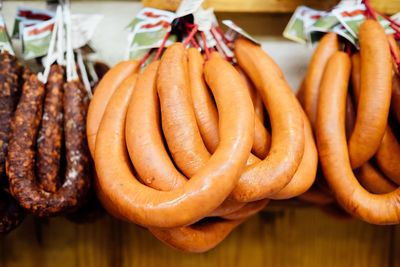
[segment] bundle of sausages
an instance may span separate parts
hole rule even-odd
[[[379,23],[373,20],[366,20],[361,26],[359,33],[360,52],[352,55],[339,51],[338,37],[333,32],[325,35],[314,53],[299,96],[314,129],[317,140],[317,145],[323,174],[339,204],[352,215],[373,224],[396,224],[400,222],[400,200],[398,187],[400,183],[400,146],[399,142],[400,104],[399,74],[397,64],[391,59],[391,49],[395,59],[399,57],[399,48],[393,36],[387,36]]]
[[[238,39],[233,46],[238,63],[236,68],[214,51],[205,61],[202,54],[195,48],[186,49],[181,43],[176,43],[166,49],[161,59],[154,61],[139,74],[140,63],[133,61],[124,61],[112,68],[99,83],[89,107],[87,122],[87,134],[90,151],[95,161],[97,193],[104,207],[116,217],[146,227],[160,240],[178,249],[193,252],[206,251],[216,246],[237,226],[250,216],[263,209],[270,199],[284,199],[294,197],[307,191],[314,181],[317,165],[317,152],[310,125],[278,66],[260,47],[245,39]],[[268,119],[264,111],[264,104],[268,113]]]
[[[85,136],[86,114],[88,103],[87,93],[79,81],[64,82],[64,68],[55,64],[51,68],[47,84],[43,85],[35,74],[29,75],[23,86],[21,97],[15,111],[8,150],[7,161],[7,168],[10,190],[13,196],[22,207],[37,216],[52,216],[67,212],[73,211],[83,203],[90,185],[90,159]]]

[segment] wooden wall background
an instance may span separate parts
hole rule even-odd
[[[268,209],[260,215],[254,217],[238,228],[221,244],[213,250],[204,254],[188,254],[173,250],[160,242],[144,229],[134,225],[118,221],[108,216],[104,217],[92,224],[76,225],[63,218],[53,219],[47,222],[36,222],[30,217],[16,230],[0,240],[0,267],[45,267],[49,266],[70,267],[137,267],[141,266],[152,267],[169,266],[173,267],[188,266],[234,266],[315,267],[319,266],[330,267],[391,267],[400,266],[400,228],[393,226],[373,226],[353,219],[341,220],[329,217],[317,209],[311,207]]]

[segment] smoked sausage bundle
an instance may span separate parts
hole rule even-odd
[[[24,82],[21,98],[16,109],[7,157],[8,175],[11,193],[22,207],[37,216],[53,216],[76,210],[84,202],[91,183],[90,166],[90,158],[86,136],[86,115],[88,103],[87,93],[79,81],[64,83],[64,71],[62,66],[52,65],[47,85],[41,83],[34,73]]]
[[[186,49],[182,43],[176,43],[167,48],[160,60],[156,59],[139,74],[140,62],[130,61],[121,62],[109,70],[101,80],[90,104],[87,125],[87,135],[96,170],[96,188],[98,196],[106,210],[116,217],[145,227],[164,243],[181,250],[193,252],[203,252],[215,247],[236,227],[252,215],[257,213],[272,199],[288,199],[304,193],[313,184],[317,168],[317,151],[310,124],[276,63],[257,45],[245,39],[238,39],[234,45],[238,65],[234,67],[216,52],[208,53],[206,58],[195,48]],[[270,122],[271,134],[266,125],[266,119]]]
[[[359,32],[360,51],[350,55],[340,51],[337,37],[333,32],[325,35],[316,50],[311,62],[304,82],[305,86],[301,91],[301,98],[310,120],[315,121],[314,131],[317,141],[318,152],[324,177],[328,183],[336,200],[347,212],[356,217],[374,224],[398,224],[400,220],[399,186],[400,182],[400,147],[399,140],[395,129],[398,125],[395,104],[398,69],[396,64],[391,58],[391,54],[398,54],[398,46],[393,37],[386,35],[382,26],[375,20],[367,19],[361,26]],[[322,70],[321,75],[308,75],[316,71],[317,66]]]

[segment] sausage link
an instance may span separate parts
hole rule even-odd
[[[400,185],[400,145],[392,130],[390,126],[388,125],[385,133],[381,143],[375,156],[375,160],[379,167],[379,168],[387,177],[398,185]]]
[[[177,170],[169,156],[166,148],[164,144],[160,122],[160,111],[159,102],[156,85],[156,76],[159,64],[159,60],[147,66],[142,74],[139,74],[134,91],[130,99],[125,126],[126,143],[129,154],[138,176],[143,183],[155,189],[165,191],[170,191],[183,185],[187,181],[186,177]]]
[[[11,127],[11,123],[12,117],[16,107],[20,93],[19,81],[18,80],[19,71],[16,58],[7,52],[2,52],[0,55],[0,122],[0,177],[4,176],[5,170],[5,162],[7,154],[8,145],[9,141],[9,135]]]
[[[190,92],[187,57],[185,49],[182,44],[174,44],[164,54],[159,66],[157,84],[157,89],[160,100],[161,115],[162,127],[167,144],[172,157],[178,168],[188,177],[192,177],[204,163],[208,161],[210,154],[204,144],[197,125]]]
[[[262,199],[275,194],[284,188],[290,182],[298,167],[302,158],[304,150],[304,129],[301,111],[296,103],[297,101],[278,66],[260,47],[244,39],[238,39],[235,44],[235,54],[239,65],[251,79],[260,94],[267,109],[271,123],[272,133],[272,140],[270,152],[264,160],[260,162],[247,167],[243,173],[235,189],[232,194],[235,199],[242,202],[248,202]]]
[[[382,194],[389,193],[396,190],[397,186],[388,180],[376,169],[375,169],[371,163],[366,163],[355,171],[356,176],[361,185],[365,187],[369,192],[377,194]]]
[[[376,195],[367,192],[358,182],[352,171],[346,142],[345,129],[345,110],[347,89],[350,76],[350,60],[347,54],[342,52],[336,52],[329,61],[324,73],[318,108],[317,125],[317,143],[320,159],[325,176],[338,201],[349,213],[370,223],[379,224],[387,224],[398,223],[400,219],[399,189],[388,194]]]
[[[108,71],[104,76],[97,86],[92,99],[90,103],[87,118],[87,135],[88,143],[90,151],[92,157],[94,157],[94,149],[96,141],[97,132],[107,104],[109,101],[112,95],[121,83],[129,76],[134,73],[138,71],[140,67],[138,61],[122,61]]]
[[[395,136],[389,124],[387,124],[385,132],[374,158],[380,169],[385,175],[395,183],[400,184],[400,145]],[[353,93],[356,105],[358,105],[359,100],[361,91],[360,84],[360,73],[361,65],[359,56],[354,55],[352,58],[352,63],[354,64],[352,68],[352,73]],[[395,85],[395,79],[392,84]]]
[[[310,120],[312,126],[314,130],[315,129],[317,106],[320,87],[324,70],[327,63],[330,57],[337,51],[339,51],[339,42],[337,34],[332,32],[324,35],[316,49],[312,57],[304,79],[304,95],[303,97],[304,103],[303,107],[307,115]]]
[[[167,230],[161,229],[149,229],[151,233],[164,243],[174,248],[187,252],[194,252],[199,253],[207,251],[213,248],[225,239],[231,231],[243,222],[243,220],[232,220],[214,219],[210,222],[203,222],[201,221],[190,227],[186,227],[176,228],[172,230],[168,229]]]
[[[358,103],[356,120],[353,132],[348,143],[350,159],[353,168],[359,167],[369,160],[377,151],[386,129],[390,104],[392,79],[392,68],[390,50],[384,30],[378,22],[370,20],[366,20],[361,26],[359,35],[361,59],[360,63],[361,67],[360,94]]]
[[[159,103],[156,85],[156,75],[158,68],[159,62],[154,62],[147,67],[138,77],[137,83],[129,104],[125,128],[126,138],[126,142],[129,154],[139,178],[143,183],[155,189],[166,191],[170,191],[182,186],[187,181],[186,177],[177,170],[170,158],[163,142],[163,138],[160,124]],[[230,213],[244,206],[244,203],[235,203],[226,199],[224,203],[209,215],[213,216]],[[142,153],[135,153],[140,150]]]
[[[98,186],[105,206],[114,206],[115,210],[119,211],[120,216],[147,227],[158,227],[167,228],[178,227],[196,222],[219,206],[226,198],[233,189],[249,155],[252,144],[254,112],[252,106],[250,97],[244,93],[238,75],[230,64],[220,59],[211,59],[205,65],[205,74],[211,81],[210,87],[215,97],[220,117],[220,133],[221,139],[217,150],[211,157],[206,166],[200,170],[186,183],[181,187],[172,191],[164,192],[149,188],[138,182],[131,172],[129,158],[126,151],[124,138],[126,114],[131,88],[126,92],[117,90],[108,105],[101,123],[96,144],[95,158]],[[236,103],[242,108],[238,109],[230,104]],[[174,82],[175,78],[168,83]]]
[[[287,199],[295,197],[304,193],[311,187],[315,180],[318,164],[318,154],[316,146],[314,140],[313,132],[311,126],[305,113],[301,109],[300,104],[298,104],[303,114],[304,122],[304,126],[305,146],[302,160],[297,170],[289,184],[276,194],[269,197],[272,199]]]
[[[53,65],[50,70],[49,78],[46,87],[46,92],[43,116],[37,140],[37,163],[36,161],[38,181],[43,190],[53,193],[59,188],[61,181],[57,180],[60,173],[60,165],[63,131],[63,97],[64,69],[59,65]]]
[[[35,169],[35,152],[36,142],[43,110],[42,106],[44,98],[44,87],[34,74],[24,85],[23,92],[15,113],[15,118],[13,130],[11,134],[8,158],[10,190],[21,206],[38,216],[49,216],[58,214],[69,210],[78,206],[82,201],[89,187],[90,179],[88,172],[89,160],[87,153],[87,145],[85,137],[86,99],[86,95],[81,85],[77,82],[72,82],[65,84],[63,104],[64,108],[64,124],[66,148],[66,158],[67,162],[66,171],[64,182],[60,189],[52,195],[44,191],[36,184]]]
[[[398,68],[397,63],[393,61],[393,67],[395,71],[393,73],[392,89],[391,104],[391,111],[399,124],[400,122],[400,83],[399,72]],[[399,57],[400,59],[400,50],[398,44],[393,35],[389,35],[388,38],[389,41],[394,49],[393,51],[398,59]]]
[[[0,234],[5,234],[9,232],[15,228],[21,223],[25,216],[25,213],[15,200],[11,196],[7,191],[1,188],[0,195]]]

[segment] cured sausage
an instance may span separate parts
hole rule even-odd
[[[346,97],[351,68],[350,60],[347,54],[343,52],[336,52],[329,61],[324,73],[320,96],[319,100],[317,122],[317,143],[320,159],[325,176],[337,199],[343,208],[353,215],[370,223],[379,224],[391,224],[400,222],[399,188],[389,194],[375,195],[367,192],[358,182],[352,171],[346,142],[345,129],[345,113]]]
[[[397,186],[391,182],[386,179],[377,169],[375,169],[371,163],[366,163],[355,171],[356,176],[361,185],[365,187],[369,192],[377,194],[382,194],[389,193],[396,190]]]
[[[356,120],[353,132],[349,140],[349,152],[351,163],[353,168],[359,167],[369,160],[376,152],[384,135],[387,123],[390,104],[392,77],[392,68],[390,51],[385,32],[381,25],[377,22],[372,20],[366,20],[360,27],[359,37],[361,58],[361,68],[360,95],[358,103]]]
[[[159,61],[155,61],[146,67],[143,73],[138,76],[137,83],[130,99],[125,126],[126,139],[126,143],[129,154],[138,176],[143,183],[155,189],[165,191],[169,191],[182,186],[187,181],[186,177],[177,170],[169,156],[163,142],[163,138],[160,123],[160,112],[159,103],[156,85],[156,76],[159,64]],[[130,76],[129,80],[135,79]]]
[[[189,77],[192,101],[195,114],[200,133],[207,148],[210,153],[214,152],[219,142],[218,123],[218,113],[211,95],[203,77],[203,68],[204,62],[203,57],[197,49],[193,48],[189,48],[187,51],[188,57],[189,73]]]
[[[398,123],[400,123],[400,84],[399,71],[399,67],[396,62],[393,62],[393,66],[394,70],[392,80],[393,78],[392,85],[391,107],[391,110]],[[388,35],[388,39],[390,43],[392,48],[394,48],[392,51],[398,59],[399,57],[400,59],[400,50],[398,44],[393,35]]]
[[[125,128],[126,138],[126,142],[129,154],[139,178],[143,183],[153,188],[164,191],[170,191],[179,187],[188,181],[186,177],[177,170],[172,162],[164,145],[160,124],[159,105],[156,84],[156,75],[158,68],[159,62],[157,61],[150,64],[138,78],[136,86],[129,103]],[[228,214],[239,209],[245,205],[244,203],[234,203],[234,201],[227,200],[208,216],[215,216]],[[135,153],[138,151],[143,151],[140,153]],[[205,165],[205,161],[201,164]]]
[[[260,47],[244,39],[238,39],[235,43],[235,54],[240,66],[251,79],[260,94],[267,109],[271,123],[272,133],[271,151],[263,161],[246,167],[232,195],[237,200],[241,202],[248,202],[262,199],[275,194],[281,190],[290,182],[298,167],[302,158],[304,150],[304,129],[301,111],[296,103],[297,101],[278,66]]]
[[[106,106],[110,99],[112,95],[121,83],[130,75],[138,71],[140,66],[139,61],[123,61],[119,63],[108,71],[103,78],[99,83],[96,88],[95,92],[91,101],[89,107],[87,118],[87,135],[88,143],[91,155],[94,157],[94,150],[98,128],[101,120],[103,116]]]
[[[337,51],[339,51],[339,42],[337,34],[332,32],[333,33],[328,33],[323,36],[312,57],[304,79],[304,93],[303,98],[304,102],[303,106],[305,111],[310,121],[313,128],[315,130],[316,115],[318,98],[319,94],[321,81],[326,64],[330,57]]]
[[[195,252],[199,253],[207,251],[213,248],[221,242],[232,230],[243,222],[243,220],[234,220],[214,219],[210,222],[200,222],[193,226],[189,227],[176,228],[172,230],[168,229],[167,230],[159,229],[149,229],[151,233],[166,244],[180,250],[188,252]]]
[[[101,123],[96,143],[95,162],[98,179],[98,185],[102,193],[102,202],[109,202],[105,206],[114,206],[122,217],[144,226],[168,228],[178,227],[196,222],[219,206],[233,189],[249,155],[251,149],[254,126],[251,122],[255,119],[250,97],[239,87],[241,83],[237,74],[230,64],[220,59],[212,59],[205,63],[205,74],[211,82],[210,87],[215,97],[220,117],[219,124],[221,140],[217,149],[210,159],[205,167],[200,169],[190,180],[181,187],[172,191],[164,192],[148,188],[137,181],[131,172],[129,158],[125,149],[124,124],[130,93],[116,92],[109,103]],[[237,103],[240,109],[232,106],[233,102]],[[132,87],[126,92],[133,91]]]
[[[17,64],[16,58],[5,51],[0,54],[0,124],[0,178],[4,175],[5,171],[5,162],[7,154],[11,124],[12,117],[16,107],[20,93],[19,81],[18,78],[20,70]]]
[[[15,200],[11,196],[10,194],[3,189],[1,189],[0,194],[0,234],[5,234],[9,232],[15,228],[21,223],[25,216],[25,213]]]
[[[162,126],[165,138],[171,155],[179,169],[188,177],[192,177],[204,164],[210,158],[210,154],[204,144],[197,125],[190,92],[187,57],[184,46],[180,43],[176,43],[166,50],[163,56],[158,70],[157,87],[160,103]]]
[[[386,131],[379,147],[375,156],[375,160],[378,165],[380,170],[390,179],[398,185],[400,185],[400,145],[392,130],[388,124]]]
[[[313,132],[310,124],[305,114],[302,110],[304,121],[304,134],[305,138],[304,151],[303,157],[299,166],[297,170],[289,184],[276,194],[269,197],[269,198],[274,199],[287,199],[295,197],[304,193],[311,187],[315,180],[318,164],[318,154],[316,146],[314,141]]]
[[[86,100],[86,94],[81,84],[76,81],[65,84],[64,89],[63,110],[64,108],[64,123],[66,150],[66,172],[64,182],[58,191],[53,194],[46,192],[39,187],[36,182],[35,171],[35,149],[38,132],[43,110],[42,104],[44,99],[44,87],[37,78],[36,75],[32,75],[24,85],[23,92],[15,113],[14,125],[10,140],[9,151],[7,159],[10,188],[12,194],[17,200],[21,206],[39,216],[46,216],[55,215],[72,209],[76,207],[82,202],[89,187],[90,181],[88,172],[89,160],[85,136]]]
[[[377,151],[374,157],[381,171],[390,179],[396,183],[400,185],[400,145],[395,136],[389,124],[387,124],[385,132]],[[356,105],[358,105],[359,100],[360,96],[360,75],[359,75],[361,66],[359,56],[353,55],[352,58],[353,67],[352,68],[352,73],[353,93]],[[395,85],[395,79],[392,84]]]
[[[46,85],[46,91],[44,108],[42,121],[38,135],[37,144],[37,171],[38,181],[43,190],[54,193],[60,185],[61,181],[57,180],[60,173],[60,165],[63,131],[63,97],[64,69],[59,65],[51,65],[48,81]]]

